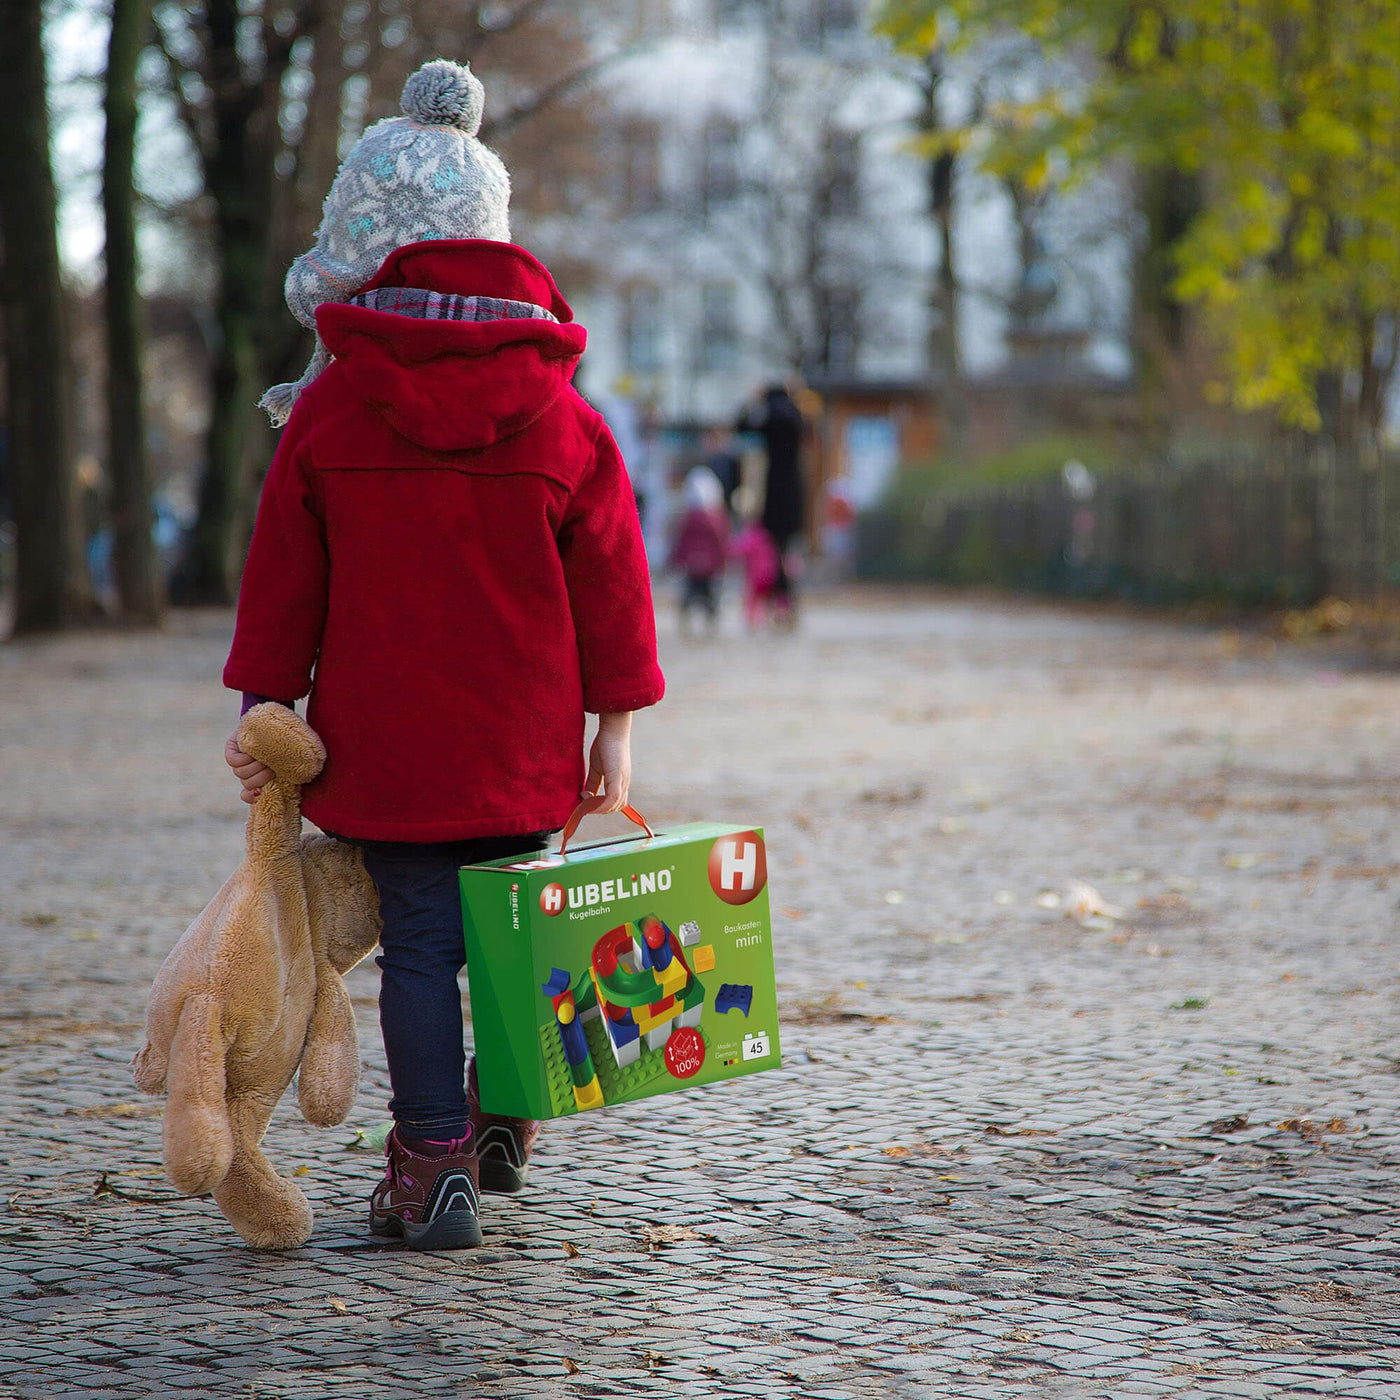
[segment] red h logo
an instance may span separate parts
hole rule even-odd
[[[765,846],[762,836],[756,831],[745,831],[721,837],[712,846],[708,862],[709,882],[715,894],[726,903],[734,905],[748,903],[765,888],[767,875]]]

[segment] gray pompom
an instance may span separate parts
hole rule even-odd
[[[484,87],[466,66],[444,59],[436,59],[426,63],[408,78],[401,95],[401,108],[406,116],[425,125],[450,125],[461,129],[469,136],[474,136],[480,127],[484,102]]]

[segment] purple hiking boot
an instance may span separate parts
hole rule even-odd
[[[538,1138],[540,1127],[538,1121],[484,1113],[480,1105],[474,1055],[469,1066],[467,1094],[471,1127],[479,1162],[479,1180],[482,1191],[507,1194],[520,1191],[527,1182],[529,1156]]]
[[[476,1247],[482,1239],[479,1217],[479,1176],[478,1159],[472,1135],[452,1142],[443,1155],[428,1155],[413,1151],[400,1140],[395,1127],[386,1143],[386,1175],[372,1195],[370,1210],[370,1230],[378,1236],[401,1236],[410,1249],[428,1251]]]

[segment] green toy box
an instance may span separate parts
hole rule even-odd
[[[695,823],[658,834],[594,842],[527,860],[509,859],[461,868],[460,877],[479,1093],[485,1111],[544,1120],[778,1067],[779,1043],[763,831]]]

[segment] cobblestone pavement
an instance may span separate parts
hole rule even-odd
[[[814,604],[798,636],[664,644],[672,696],[638,724],[636,801],[657,821],[730,818],[767,825],[786,1056],[781,1072],[551,1125],[528,1193],[488,1200],[486,1247],[474,1253],[423,1257],[371,1240],[362,1221],[378,1158],[349,1144],[386,1116],[371,967],[352,974],[367,1070],[349,1126],[319,1133],[283,1105],[269,1138],[270,1155],[308,1188],[319,1218],[309,1246],[281,1257],[246,1251],[209,1202],[176,1199],[159,1173],[158,1121],[127,1074],[149,982],[164,953],[239,857],[243,811],[220,759],[232,704],[216,683],[231,619],[214,613],[179,616],[160,639],[87,638],[0,648],[0,1397],[122,1396],[389,1397],[753,1396],[898,1400],[915,1397],[1400,1397],[1396,964],[1398,680],[1218,632],[992,602],[851,594]],[[1066,918],[1062,898],[1069,880],[1087,880],[1123,917]]]

